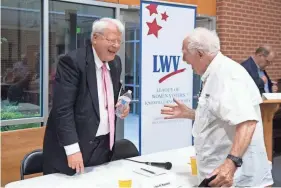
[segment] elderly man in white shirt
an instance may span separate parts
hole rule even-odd
[[[195,120],[192,132],[194,139],[199,176],[199,182],[206,178],[216,175],[216,178],[209,183],[210,186],[217,187],[242,186],[269,186],[273,184],[270,164],[269,164],[265,147],[263,133],[263,128],[260,109],[259,105],[262,101],[258,90],[252,79],[243,67],[238,63],[223,55],[220,51],[220,42],[216,33],[203,28],[196,28],[193,32],[188,35],[183,42],[182,52],[184,61],[191,65],[194,71],[201,76],[203,86],[199,96],[198,106],[196,110],[191,109],[179,101],[175,99],[176,105],[165,105],[161,113],[167,115],[165,118],[169,119],[176,118],[187,118]]]

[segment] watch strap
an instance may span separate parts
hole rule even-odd
[[[241,167],[242,163],[242,158],[234,156],[230,154],[228,154],[227,158],[231,160],[232,160],[236,167]]]

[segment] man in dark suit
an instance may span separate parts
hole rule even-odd
[[[116,54],[120,48],[122,34],[124,27],[121,22],[115,19],[103,18],[93,23],[91,41],[85,47],[73,51],[60,58],[57,69],[54,86],[53,106],[50,113],[45,133],[43,148],[43,158],[44,156],[43,171],[44,174],[59,173],[70,175],[77,173],[83,172],[84,167],[99,165],[110,161],[114,149],[115,127],[115,119],[114,109],[117,103],[118,97],[121,87],[120,81],[121,67],[121,60]],[[121,118],[125,118],[129,112],[129,106],[124,111]]]
[[[276,82],[271,81],[265,69],[268,66],[272,63],[275,57],[275,53],[270,46],[265,45],[256,49],[256,51],[254,55],[250,57],[245,61],[240,64],[248,71],[248,72],[256,84],[259,89],[261,94],[264,93],[268,93],[277,92],[278,88]]]

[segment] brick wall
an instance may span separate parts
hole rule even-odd
[[[254,53],[255,49],[262,44],[268,44],[272,46],[278,54],[278,55],[273,64],[267,68],[269,74],[272,79],[281,79],[281,0],[255,0],[257,1],[249,0],[217,0],[217,29],[221,42],[222,52],[226,55],[239,62],[244,60]]]

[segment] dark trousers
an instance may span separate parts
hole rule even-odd
[[[94,166],[100,165],[106,163],[110,161],[112,156],[112,152],[109,147],[109,134],[105,135],[104,135],[96,137],[93,143],[93,145],[94,149],[92,151],[90,155],[90,158],[86,161],[84,161],[84,165],[85,167]]]
[[[93,148],[90,153],[88,158],[84,158],[83,156],[84,167],[87,167],[100,165],[106,163],[110,161],[112,156],[112,152],[109,147],[109,134],[105,135],[104,135],[96,137],[92,144]],[[68,172],[63,172],[51,164],[44,164],[43,168],[44,170],[43,174],[45,175],[55,173],[61,173],[69,175],[73,175],[77,172],[75,171],[70,168],[66,171],[70,171]]]

